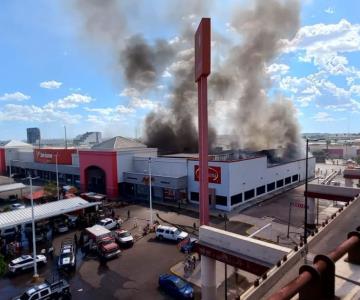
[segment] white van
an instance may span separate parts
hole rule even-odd
[[[188,233],[185,232],[175,227],[160,225],[159,225],[156,230],[156,237],[159,239],[165,239],[177,241],[180,241],[188,237]]]

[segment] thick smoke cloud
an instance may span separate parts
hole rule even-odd
[[[228,102],[233,101],[233,110],[228,113],[228,122],[233,134],[232,144],[238,147],[253,150],[260,150],[272,148],[283,148],[283,156],[290,158],[296,158],[299,154],[297,150],[300,139],[298,126],[295,116],[296,112],[291,102],[281,97],[276,97],[270,100],[267,95],[270,83],[266,69],[281,52],[281,40],[293,38],[299,27],[299,1],[291,0],[287,1],[273,0],[262,1],[258,0],[251,9],[239,8],[234,14],[232,25],[241,36],[242,42],[230,49],[226,61],[212,77],[210,83],[216,93],[226,94]]]
[[[283,148],[283,157],[292,158],[298,157],[299,131],[295,116],[296,112],[291,102],[280,96],[270,100],[267,95],[272,84],[265,69],[281,54],[282,39],[291,39],[299,28],[299,0],[258,0],[249,1],[250,9],[243,6],[235,8],[231,25],[240,38],[240,42],[235,46],[225,37],[213,30],[212,36],[214,54],[219,49],[223,49],[221,59],[217,59],[213,66],[213,71],[209,78],[209,111],[217,117],[221,114],[222,123],[226,125],[226,132],[231,133],[229,142],[233,147],[251,150],[259,150],[273,148]],[[168,11],[163,18],[182,29],[181,33],[173,43],[160,39],[150,43],[144,36],[128,28],[127,15],[134,17],[142,6],[132,2],[109,0],[76,0],[76,8],[84,22],[84,31],[93,41],[104,43],[112,49],[116,62],[113,67],[114,74],[121,72],[129,86],[145,93],[155,87],[165,70],[172,75],[169,85],[171,93],[167,106],[150,113],[145,120],[145,141],[149,146],[157,147],[164,152],[196,152],[198,148],[197,121],[197,92],[194,80],[194,59],[193,42],[195,29],[192,22],[197,24],[201,16],[211,16],[212,1],[194,1],[164,2],[164,11]],[[216,131],[210,126],[209,135],[210,147],[215,143]],[[219,98],[225,107],[219,111]]]

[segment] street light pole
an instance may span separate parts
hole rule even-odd
[[[60,200],[59,195],[59,185],[58,170],[58,154],[57,152],[55,157],[56,167],[56,175],[57,191],[57,200]]]
[[[9,183],[13,183],[11,181],[12,176],[12,172],[11,159],[9,159]]]
[[[33,279],[36,280],[39,278],[38,272],[37,271],[36,252],[36,246],[35,233],[35,229],[34,210],[33,198],[32,179],[33,179],[30,174],[29,176],[30,184],[30,195],[31,203],[32,221],[32,233],[33,251],[33,256],[34,272]]]
[[[225,300],[229,299],[227,297],[227,292],[228,288],[227,283],[227,263],[225,263],[225,280],[224,285],[225,293],[224,297],[225,295]],[[227,215],[225,214],[223,215],[224,219],[224,230],[227,231]]]
[[[153,224],[153,219],[152,202],[152,186],[151,163],[151,158],[150,156],[148,161],[149,177],[149,194],[150,210],[150,226],[154,225]]]
[[[308,190],[308,141],[310,140],[306,139],[306,159],[305,170],[306,174],[305,175],[305,211],[304,230],[304,244],[307,244],[307,225],[308,219],[307,221],[308,205],[308,198],[307,194]]]

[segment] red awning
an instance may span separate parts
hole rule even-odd
[[[44,197],[44,190],[42,189],[37,191],[36,191],[32,193],[33,195],[33,200],[37,200]],[[30,200],[31,200],[31,195],[30,193],[26,195],[25,194],[24,198]]]

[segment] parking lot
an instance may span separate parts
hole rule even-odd
[[[50,279],[62,276],[69,280],[71,288],[73,299],[172,299],[158,289],[158,278],[161,273],[169,273],[171,267],[180,261],[184,260],[184,255],[179,250],[176,243],[156,240],[154,232],[142,237],[142,228],[148,223],[149,212],[146,207],[133,205],[115,210],[116,215],[120,215],[125,221],[121,227],[129,231],[138,239],[132,248],[123,249],[120,256],[105,263],[100,261],[97,256],[92,255],[84,256],[80,249],[77,250],[77,270],[69,274],[63,273],[59,274],[57,270],[57,256],[62,240],[69,238],[73,238],[75,233],[79,236],[81,231],[77,230],[56,236],[53,241],[55,252],[54,259],[49,258],[47,265],[39,268],[39,274],[42,279]],[[32,271],[12,276],[6,276],[0,280],[0,293],[5,300],[23,292],[26,287],[31,286]],[[182,216],[165,209],[166,210],[154,210],[155,219],[157,213],[170,222],[181,222],[190,225],[197,221],[192,216]],[[127,214],[130,209],[130,219],[127,219]]]

